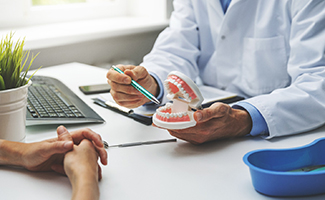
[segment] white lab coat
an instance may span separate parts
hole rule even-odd
[[[170,20],[170,26],[159,35],[152,50],[144,59],[141,65],[158,75],[161,80],[165,80],[168,73],[173,70],[177,70],[183,72],[194,80],[198,76],[203,80],[204,84],[234,92],[246,97],[246,101],[255,106],[260,112],[266,121],[270,134],[270,138],[303,132],[321,126],[325,121],[325,0],[233,0],[224,16],[219,0],[174,0],[174,11]]]

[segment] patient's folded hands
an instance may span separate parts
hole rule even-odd
[[[65,154],[64,161],[64,168],[65,172],[69,178],[73,189],[72,199],[98,199],[99,195],[98,180],[101,179],[101,170],[97,162],[98,158],[98,154],[95,149],[92,143],[88,140],[84,139],[78,145],[74,145],[73,150]]]

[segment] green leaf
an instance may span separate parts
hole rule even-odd
[[[13,39],[14,33],[10,31],[10,34],[7,34],[6,37],[1,39],[0,46],[0,73],[4,89],[16,88],[28,83],[28,81],[25,81],[26,76],[34,60],[38,56],[32,56],[27,68],[24,72],[24,69],[28,61],[30,51],[24,51],[23,49],[25,42],[25,38],[17,40],[14,45]]]
[[[5,83],[2,76],[0,74],[0,90],[4,90],[6,87],[5,88]]]

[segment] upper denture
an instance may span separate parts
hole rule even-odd
[[[167,79],[167,84],[165,85],[169,93],[170,92],[171,92],[175,94],[180,91],[182,95],[182,97],[189,101],[196,98],[197,97],[193,90],[189,87],[187,83],[185,82],[180,78],[174,75],[170,75]]]

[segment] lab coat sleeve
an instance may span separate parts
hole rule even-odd
[[[269,94],[257,96],[246,100],[256,107],[260,112],[266,121],[268,126],[270,136],[268,138],[293,134],[311,130],[324,124],[325,120],[325,8],[325,1],[315,0],[293,0],[291,7],[291,16],[292,20],[290,41],[290,53],[287,65],[287,69],[291,79],[291,85],[285,88],[277,89]]]
[[[252,122],[252,128],[249,134],[252,136],[257,136],[259,135],[264,137],[269,135],[268,132],[268,128],[264,118],[263,117],[259,111],[252,105],[246,102],[245,102],[242,101],[237,103],[232,106],[233,108],[238,109],[246,110],[249,114],[251,118]]]
[[[174,0],[174,10],[170,20],[170,24],[158,37],[151,52],[145,56],[143,61],[140,65],[145,67],[150,72],[154,72],[162,82],[167,78],[168,73],[174,70],[182,72],[194,80],[198,75],[199,71],[197,65],[197,60],[200,53],[198,48],[199,44],[199,39],[197,23],[196,23],[191,1],[187,0]]]
[[[156,81],[158,85],[159,91],[158,96],[156,97],[158,101],[162,102],[164,95],[164,89],[162,81],[160,80],[156,74],[151,72],[150,74]],[[146,103],[145,102],[144,106],[151,105],[153,105],[156,104],[151,101]]]

